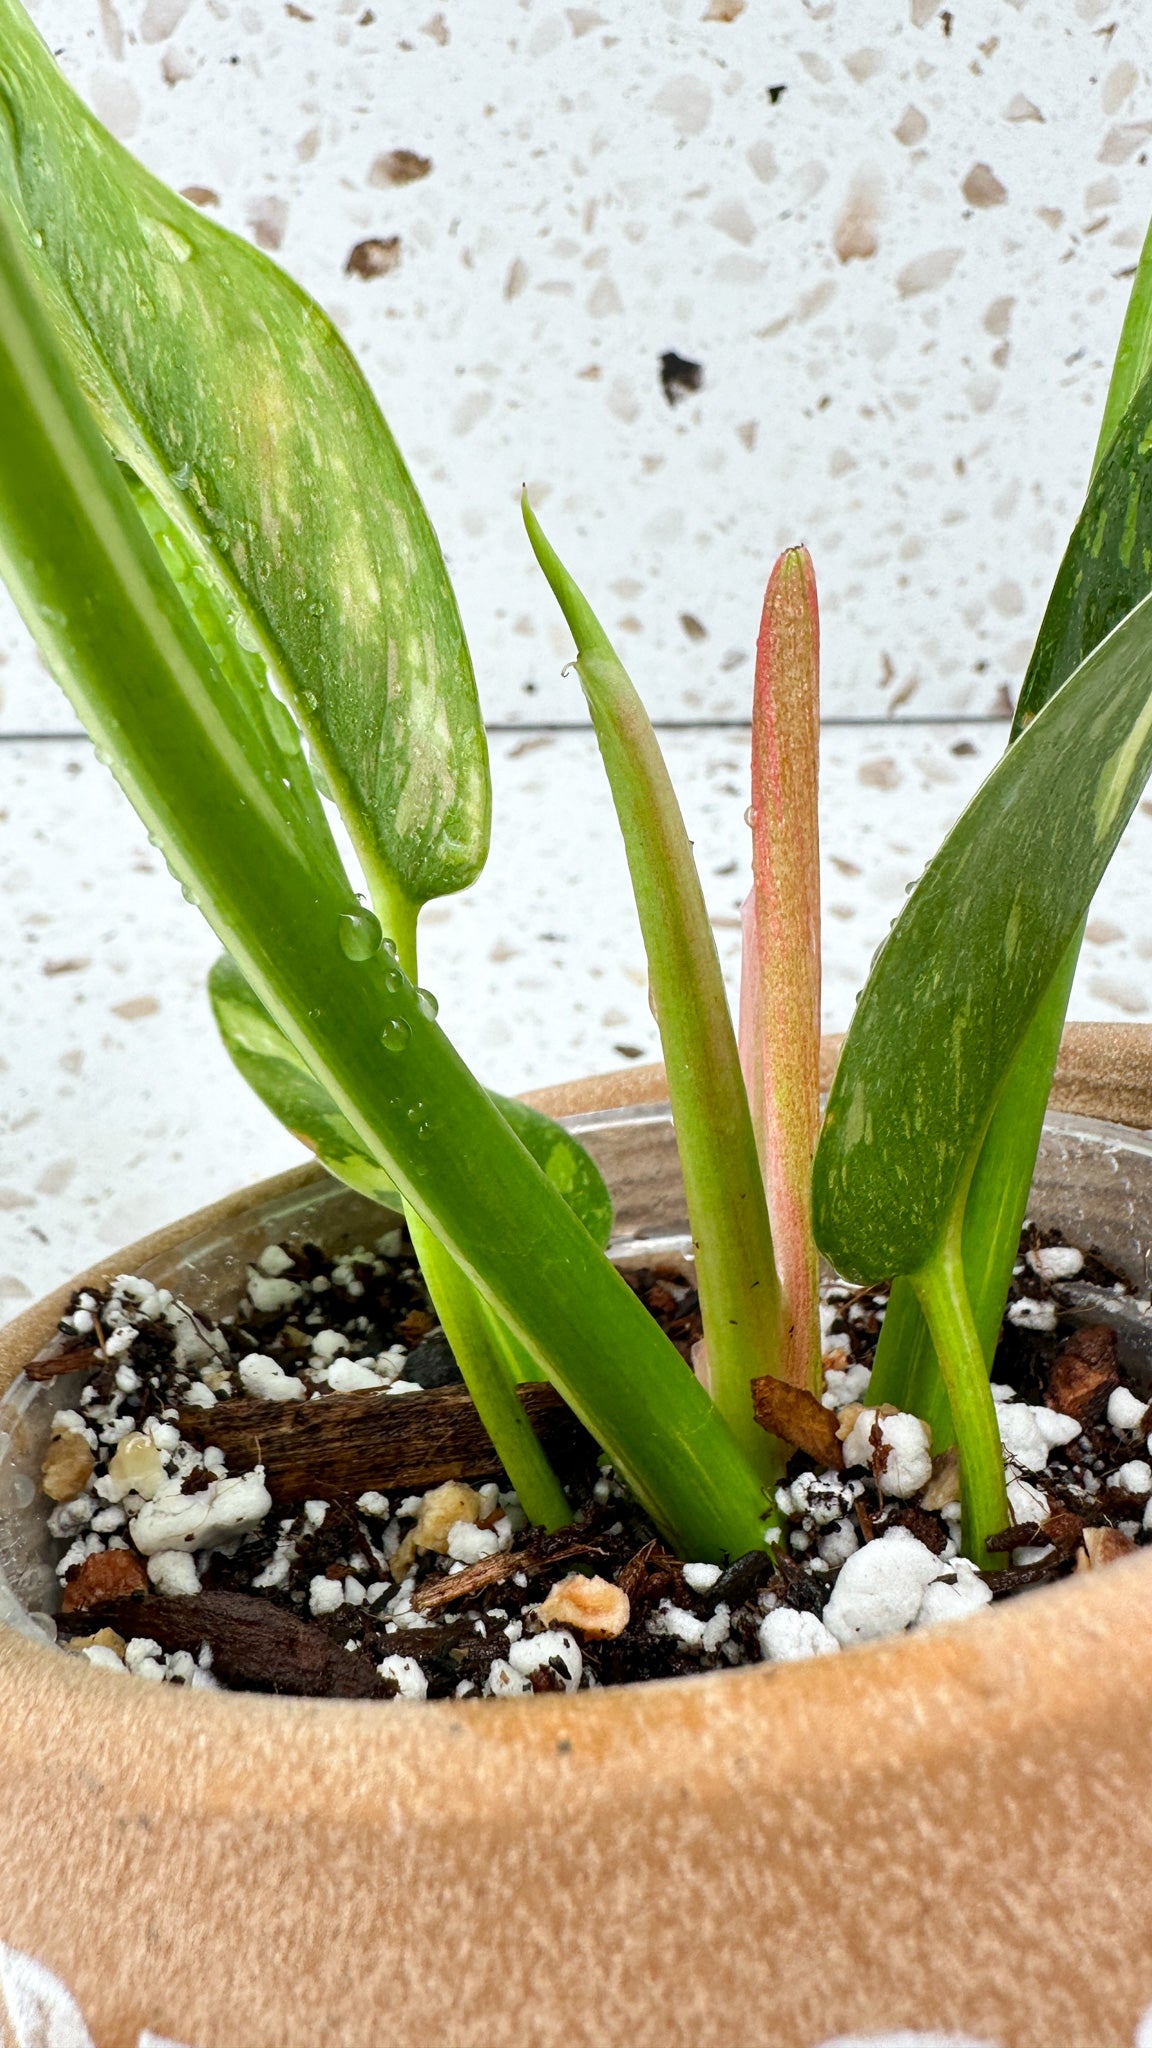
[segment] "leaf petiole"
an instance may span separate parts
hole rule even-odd
[[[965,1555],[983,1569],[995,1563],[987,1550],[988,1539],[1010,1523],[1000,1435],[984,1353],[966,1290],[958,1215],[944,1243],[911,1280],[926,1319],[940,1363],[960,1447],[962,1510],[962,1548]]]

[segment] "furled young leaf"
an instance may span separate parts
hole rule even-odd
[[[325,1089],[315,1080],[305,1060],[253,992],[233,961],[223,954],[209,975],[209,993],[218,1030],[234,1064],[269,1110],[340,1179],[372,1199],[394,1207],[400,1200],[397,1190]],[[599,1246],[608,1245],[613,1217],[611,1198],[602,1176],[586,1150],[564,1127],[526,1103],[491,1093],[491,1097],[514,1132]]]
[[[806,548],[792,548],[781,555],[769,579],[758,640],[752,730],[752,807],[753,889],[744,906],[744,936],[740,996],[740,1056],[764,1178],[783,1304],[784,1346],[779,1373],[794,1384],[820,1391],[818,1261],[810,1221],[811,1167],[819,1130],[820,918],[818,794],[819,746],[819,624],[814,571]]]
[[[4,204],[0,205],[0,566],[45,657],[176,873],[269,1011],[411,1207],[538,1361],[684,1556],[715,1558],[744,1552],[762,1540],[768,1508],[762,1488],[718,1413],[673,1347],[525,1150],[450,1045],[386,952],[350,958],[343,941],[359,907],[347,884],[299,841],[279,782],[249,757],[233,720],[231,690],[178,594],[60,349]],[[422,1125],[407,1114],[416,1100],[432,1107]]]
[[[683,818],[646,711],[595,615],[551,548],[525,498],[522,509],[532,547],[576,641],[579,671],[622,831],[647,956],[651,997],[660,1031],[694,1245],[712,1396],[747,1454],[767,1482],[780,1470],[778,1446],[755,1423],[750,1382],[767,1370],[778,1370],[782,1354],[782,1316],[765,1195],[739,1057],[714,939]]]
[[[827,1110],[814,1176],[814,1217],[820,1245],[846,1276],[864,1282],[916,1271],[936,1250],[964,1191],[1008,1067],[1062,961],[1152,767],[1152,599],[1147,599],[1115,629],[1055,695],[991,774],[933,859],[874,963],[845,1044]]]
[[[314,302],[263,254],[216,226],[154,179],[102,129],[67,85],[17,0],[0,0],[0,187],[55,327],[106,437],[186,535],[278,678],[336,796],[387,922],[402,930],[418,904],[473,881],[485,858],[490,818],[486,748],[463,631],[433,531],[368,386],[336,330]]]

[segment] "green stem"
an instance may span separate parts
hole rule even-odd
[[[941,1366],[959,1442],[962,1507],[962,1547],[965,1555],[982,1568],[992,1568],[996,1561],[987,1550],[987,1539],[1010,1525],[1001,1440],[983,1352],[965,1285],[959,1228],[954,1227],[936,1255],[912,1278]]]
[[[783,1468],[783,1448],[756,1423],[749,1385],[756,1376],[783,1368],[784,1328],[765,1190],[726,992],[689,838],[657,739],[638,694],[594,613],[550,546],[525,498],[521,507],[532,548],[577,644],[577,663],[621,828],[648,964],[652,1000],[659,1027],[693,1240],[712,1398],[747,1458],[767,1487],[775,1484]]]
[[[409,1232],[432,1301],[479,1415],[530,1522],[551,1531],[565,1526],[573,1519],[567,1497],[517,1396],[515,1376],[494,1340],[493,1322],[478,1293],[431,1231],[409,1207],[407,1214]]]
[[[991,1372],[1030,1191],[1069,994],[1075,972],[1082,935],[1081,927],[1043,998],[1007,1076],[980,1152],[965,1205],[962,1241],[965,1284],[987,1371]],[[929,1425],[937,1454],[956,1440],[958,1434],[930,1335],[911,1282],[902,1278],[894,1282],[877,1352],[868,1399],[877,1406],[887,1401],[920,1417]]]
[[[550,1532],[571,1522],[571,1509],[563,1489],[515,1391],[519,1380],[537,1381],[546,1377],[481,1295],[409,1203],[404,1204],[409,1233],[430,1297],[479,1416],[530,1521]],[[380,887],[374,877],[373,896],[383,923],[386,912],[400,966],[413,984],[417,981],[417,923],[419,906]]]

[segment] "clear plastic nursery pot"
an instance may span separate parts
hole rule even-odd
[[[940,2029],[1020,2048],[1117,2048],[1152,1998],[1152,1560],[1145,1554],[954,1625],[832,1658],[597,1692],[497,1702],[345,1704],[147,1687],[55,1651],[25,1609],[46,1604],[45,1545],[31,1477],[48,1417],[18,1373],[55,1326],[66,1288],[0,1332],[0,1368],[10,1440],[0,1460],[0,1563],[8,1586],[0,1649],[0,1939],[44,1964],[72,1989],[98,2048],[134,2048],[142,2029],[200,2048],[624,2048],[812,2048],[832,2037],[907,2028]],[[1094,1242],[1146,1289],[1152,1214],[1152,1033],[1142,1027],[1076,1027],[1067,1037],[1033,1195],[1035,1220]],[[245,1259],[269,1239],[305,1229],[335,1248],[363,1231],[364,1205],[308,1167],[240,1194],[110,1258],[87,1281],[134,1269],[218,1309],[239,1295]],[[612,1181],[623,1239],[677,1237],[683,1200],[658,1070],[551,1092],[547,1106],[570,1114]],[[1120,1340],[1152,1389],[1152,1343],[1132,1317]]]

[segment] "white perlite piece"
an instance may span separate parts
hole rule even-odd
[[[270,1277],[259,1272],[257,1268],[250,1266],[248,1270],[246,1291],[253,1308],[259,1313],[275,1313],[291,1306],[299,1299],[303,1289],[297,1283],[281,1278]]]
[[[1048,1518],[1050,1510],[1046,1495],[1028,1481],[1018,1478],[1010,1478],[1007,1483],[1007,1494],[1014,1524],[1018,1526],[1030,1523],[1044,1523]]]
[[[272,1278],[279,1278],[290,1270],[293,1262],[290,1254],[279,1244],[270,1244],[259,1254],[256,1263],[262,1273]]]
[[[1027,1263],[1038,1277],[1045,1282],[1072,1279],[1082,1271],[1084,1264],[1084,1255],[1078,1249],[1066,1246],[1051,1246],[1030,1251],[1027,1255]]]
[[[380,1677],[395,1681],[400,1697],[412,1700],[424,1700],[427,1695],[427,1680],[421,1666],[414,1658],[398,1654],[393,1654],[384,1658],[377,1667]]]
[[[917,1620],[926,1589],[942,1568],[942,1561],[908,1531],[898,1527],[856,1551],[843,1566],[824,1611],[823,1622],[843,1648],[901,1633]]]
[[[1005,1460],[1021,1472],[1039,1472],[1045,1470],[1050,1450],[1070,1444],[1081,1432],[1082,1424],[1074,1418],[1045,1407],[1013,1402],[999,1402],[995,1408]]]
[[[786,1608],[777,1608],[766,1614],[758,1629],[758,1639],[762,1657],[767,1661],[789,1662],[840,1652],[840,1643],[820,1619],[813,1614]]]
[[[257,1529],[272,1507],[272,1499],[264,1484],[264,1467],[259,1465],[246,1475],[213,1481],[205,1490],[186,1497],[179,1491],[179,1482],[168,1482],[164,1490],[142,1508],[129,1527],[137,1549],[146,1557],[167,1550],[207,1550],[235,1541]]]
[[[1132,1432],[1139,1428],[1147,1411],[1148,1403],[1140,1400],[1127,1387],[1116,1387],[1109,1396],[1106,1413],[1109,1426],[1118,1434]]]
[[[252,1354],[239,1364],[238,1375],[246,1392],[254,1397],[277,1402],[304,1400],[306,1391],[303,1381],[286,1373],[279,1363],[261,1354]]]
[[[1118,1489],[1138,1497],[1146,1497],[1152,1493],[1152,1465],[1143,1460],[1133,1460],[1122,1465],[1113,1476],[1111,1484]]]
[[[167,1550],[155,1553],[148,1560],[147,1568],[148,1576],[158,1593],[167,1598],[196,1596],[200,1590],[199,1574],[193,1556],[183,1551]]]
[[[344,1603],[345,1597],[344,1586],[340,1580],[319,1575],[312,1578],[309,1588],[309,1604],[311,1613],[316,1617],[335,1613]]]
[[[810,1471],[801,1474],[788,1486],[780,1486],[776,1492],[776,1501],[783,1514],[806,1517],[817,1527],[827,1527],[839,1520],[852,1509],[855,1500],[863,1490],[861,1482],[841,1479],[838,1474],[828,1470],[820,1472]]]
[[[327,1384],[334,1393],[351,1394],[363,1391],[382,1391],[388,1383],[374,1370],[362,1362],[339,1359],[330,1364],[327,1371]]]
[[[123,1675],[127,1672],[125,1663],[113,1650],[104,1645],[94,1644],[85,1647],[79,1652],[88,1662],[98,1668],[114,1670]]]
[[[1039,1332],[1050,1333],[1056,1329],[1057,1310],[1054,1302],[1023,1297],[1010,1303],[1007,1310],[1007,1320],[1017,1326]]]
[[[863,1401],[867,1394],[871,1378],[871,1369],[861,1364],[853,1364],[843,1368],[825,1367],[825,1391],[822,1397],[822,1406],[836,1411],[852,1403]]]
[[[856,1529],[846,1517],[821,1535],[818,1541],[818,1554],[831,1569],[837,1569],[859,1548],[860,1540]]]
[[[730,1631],[730,1608],[723,1602],[719,1603],[711,1617],[707,1621],[666,1599],[660,1602],[657,1612],[648,1619],[647,1629],[650,1634],[670,1636],[684,1649],[698,1649],[707,1654],[714,1654],[728,1638]]]
[[[484,1688],[484,1695],[495,1698],[517,1697],[530,1693],[532,1688],[528,1677],[514,1669],[507,1658],[493,1658]]]
[[[542,1633],[510,1644],[507,1662],[522,1678],[529,1679],[534,1672],[546,1668],[553,1670],[561,1679],[565,1692],[572,1693],[578,1690],[583,1670],[582,1652],[574,1637],[566,1630],[547,1630]]]
[[[931,1442],[929,1429],[919,1417],[900,1412],[885,1417],[876,1409],[863,1408],[843,1444],[844,1465],[849,1468],[856,1466],[871,1468],[876,1455],[872,1441],[873,1426],[878,1423],[881,1440],[887,1454],[886,1461],[882,1458],[878,1484],[883,1495],[900,1499],[909,1498],[927,1484],[932,1472]]]
[[[938,1560],[942,1570],[925,1588],[915,1625],[919,1627],[959,1619],[990,1603],[992,1599],[992,1591],[975,1566],[967,1558],[957,1557],[950,1560]]]
[[[349,1339],[341,1333],[329,1329],[325,1329],[316,1333],[311,1340],[312,1356],[328,1364],[338,1353],[349,1349]]]
[[[721,1576],[720,1566],[704,1562],[688,1562],[683,1567],[683,1575],[686,1583],[692,1591],[701,1594],[709,1592]]]
[[[498,1553],[501,1548],[500,1537],[496,1528],[490,1529],[479,1528],[474,1522],[461,1520],[452,1524],[448,1532],[446,1542],[446,1554],[452,1559],[463,1564],[473,1564]]]

